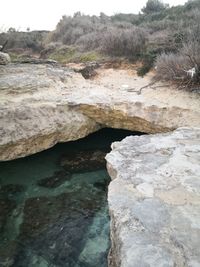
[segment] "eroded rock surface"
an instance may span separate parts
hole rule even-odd
[[[181,128],[171,133],[141,136],[131,136],[126,138],[122,141],[113,143],[112,146],[113,151],[106,156],[108,170],[113,180],[109,186],[108,199],[111,218],[111,233],[112,245],[110,261],[110,266],[116,267],[141,267],[145,266],[154,267],[170,267],[174,266],[183,267],[193,267],[200,266],[200,248],[199,244],[200,236],[200,136],[200,128]]]
[[[64,142],[81,138],[103,127],[110,127],[150,133],[165,132],[184,126],[193,127],[198,127],[200,124],[200,95],[179,90],[169,87],[168,85],[158,84],[151,85],[151,75],[144,78],[137,77],[134,71],[106,69],[101,68],[97,70],[98,74],[94,80],[85,80],[80,73],[75,73],[64,67],[58,67],[50,65],[21,64],[10,64],[5,66],[0,66],[0,160],[9,160],[33,154],[51,147],[59,142]],[[144,90],[140,89],[145,86]]]
[[[64,89],[64,82],[71,81],[71,75],[68,69],[59,69],[44,65],[27,65],[12,65],[0,68],[0,160],[8,160],[25,156],[38,152],[53,146],[58,142],[62,142],[79,139],[99,129],[99,125],[93,120],[89,118],[77,111],[71,109],[63,99],[62,92]]]
[[[0,65],[6,65],[11,62],[11,60],[9,54],[2,52],[0,52]]]

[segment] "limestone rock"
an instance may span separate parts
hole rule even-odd
[[[54,64],[52,65],[57,64],[57,61],[50,59],[43,59],[39,58],[41,59],[36,58],[26,55],[22,55],[22,56],[16,59],[15,62],[15,63],[28,64]]]
[[[6,70],[0,68],[0,74],[2,70],[0,77],[1,98],[0,113],[0,160],[8,160],[33,154],[51,147],[57,143],[78,139],[86,136],[90,133],[99,129],[99,125],[89,118],[77,111],[71,109],[63,100],[62,92],[64,85],[63,81],[70,79],[70,72],[67,70],[59,69],[44,65],[28,65],[24,66],[9,66],[9,75],[7,75]]]
[[[200,136],[200,128],[181,128],[171,133],[129,137],[120,142],[116,142],[112,144],[112,152],[106,156],[108,170],[113,180],[109,186],[108,198],[111,221],[111,231],[112,247],[110,257],[110,266],[125,267],[147,266],[152,267],[193,266],[200,266],[200,248],[199,244],[200,236]]]
[[[47,64],[10,64],[5,66],[0,66],[0,160],[9,160],[33,154],[51,147],[57,143],[62,142],[79,139],[103,127],[110,127],[150,133],[166,132],[183,126],[192,127],[198,127],[200,124],[200,95],[178,90],[163,86],[163,84],[156,84],[154,89],[150,86],[151,76],[147,76],[143,78],[136,77],[134,73],[129,74],[128,72],[120,70],[105,70],[102,68],[98,69],[98,76],[93,80],[85,80],[80,73],[75,73],[67,68],[55,66]],[[130,85],[136,89],[136,92],[131,92],[121,85]],[[142,93],[138,94],[145,85],[147,86]]]
[[[79,111],[83,114],[97,122],[108,127],[124,129],[143,132],[146,133],[154,133],[171,131],[179,127],[200,127],[200,95],[187,92],[183,90],[182,91],[161,83],[153,86],[150,85],[152,76],[148,75],[143,78],[137,77],[135,73],[130,73],[124,70],[105,70],[99,69],[98,78],[91,81],[83,81],[82,86],[79,90],[74,90],[66,97],[69,102],[70,106]],[[122,86],[125,84],[131,88],[135,88],[135,92],[131,92]],[[144,86],[144,90],[141,90]]]
[[[0,65],[6,65],[11,62],[11,60],[9,54],[1,52],[0,53]]]

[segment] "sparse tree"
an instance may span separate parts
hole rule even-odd
[[[82,16],[80,11],[76,12],[75,12],[73,16],[75,18],[81,17]]]
[[[16,29],[12,27],[11,26],[8,30],[8,33],[16,32]]]
[[[145,14],[149,14],[162,11],[163,10],[167,8],[168,6],[169,5],[165,4],[160,0],[148,0],[145,7],[142,8],[144,9],[140,10]]]

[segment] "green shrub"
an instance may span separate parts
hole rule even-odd
[[[102,59],[102,56],[98,53],[94,51],[91,52],[83,53],[82,53],[79,58],[80,58],[80,62],[87,62],[98,61]]]
[[[155,51],[150,51],[148,52],[143,54],[141,58],[142,62],[142,66],[137,70],[137,74],[142,77],[151,70],[154,65],[155,59],[156,61],[157,52]]]
[[[73,59],[76,55],[77,54],[77,50],[75,48],[67,46],[63,46],[57,49],[53,52],[49,54],[49,58],[57,61],[60,63],[66,63],[72,61],[73,61]]]

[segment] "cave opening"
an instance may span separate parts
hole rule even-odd
[[[104,128],[80,140],[59,144],[52,148],[28,157],[6,162],[0,163],[0,256],[0,266],[8,266],[23,267],[27,266],[44,267],[90,267],[94,266],[103,267],[107,267],[107,261],[108,251],[110,247],[109,230],[109,218],[107,200],[107,189],[110,179],[106,169],[105,155],[110,151],[110,146],[112,142],[121,140],[130,135],[141,135],[142,133],[118,129]]]

